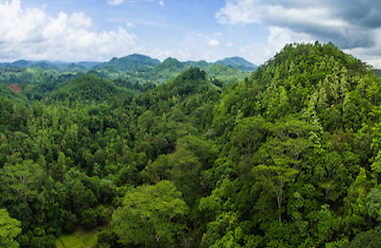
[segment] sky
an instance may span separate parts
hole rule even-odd
[[[263,63],[272,57],[286,44],[292,42],[332,42],[345,51],[376,67],[381,69],[381,0],[219,0],[0,0],[0,61],[14,61],[20,59],[76,62],[81,61],[107,61],[114,57],[121,57],[134,53],[144,54],[163,60],[168,57],[174,57],[182,61],[189,60],[200,60],[213,61],[227,57],[240,56],[258,65]]]

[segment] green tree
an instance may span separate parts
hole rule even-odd
[[[259,184],[266,188],[270,192],[275,194],[277,202],[278,212],[278,219],[281,223],[281,213],[282,203],[285,198],[284,193],[286,185],[294,180],[299,171],[291,168],[286,168],[278,166],[273,166],[259,165],[254,167],[252,171]]]
[[[378,187],[374,187],[376,188],[371,189],[367,197],[366,207],[369,215],[370,216],[379,221],[381,220],[381,189]]]
[[[252,154],[258,150],[260,145],[265,139],[269,132],[270,127],[271,127],[270,123],[266,122],[263,118],[254,116],[255,117],[250,117],[242,119],[237,121],[238,125],[235,128],[232,134],[232,142],[235,147],[242,153],[250,157],[252,156]]]
[[[21,232],[21,227],[20,229],[21,224],[19,221],[10,217],[6,209],[0,209],[0,247],[9,248],[15,248],[19,247],[19,245],[15,239]]]
[[[363,232],[356,235],[355,237],[347,247],[348,248],[377,248],[381,247],[381,232],[378,230],[368,230],[370,231]]]
[[[128,190],[123,200],[123,205],[114,212],[112,223],[115,232],[119,237],[119,243],[126,245],[141,245],[144,247],[178,247],[179,240],[186,227],[182,221],[183,217],[188,213],[188,208],[186,204],[181,198],[181,194],[171,182],[167,181],[162,181],[155,185],[147,185],[134,188]]]

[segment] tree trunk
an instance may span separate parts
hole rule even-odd
[[[278,208],[278,221],[281,222],[282,222],[281,215],[281,211],[282,197],[281,193],[277,192],[276,193]]]

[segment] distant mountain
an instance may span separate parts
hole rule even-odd
[[[205,70],[215,64],[223,65],[234,69],[238,69],[242,71],[254,71],[257,66],[250,62],[240,57],[236,57],[226,58],[222,60],[217,61],[214,63],[209,63],[203,60],[199,61],[189,61],[181,62],[174,58],[168,58],[161,62],[148,56],[137,54],[133,54],[128,56],[120,58],[114,58],[108,62],[96,65],[93,69],[98,70],[107,70],[113,72],[135,71],[140,72],[145,72],[149,71],[154,68],[156,71],[160,72],[165,71],[173,73],[174,72],[181,72],[184,68],[189,67],[197,67]]]
[[[257,66],[250,62],[240,57],[229,57],[231,58],[227,58],[220,60],[217,61],[213,64],[218,64],[227,66],[233,68],[238,69],[244,71],[255,71],[257,67]]]
[[[0,63],[0,68],[2,68],[10,66],[10,63],[4,62],[5,63]]]
[[[181,72],[184,68],[185,67],[184,63],[181,62],[174,58],[167,58],[160,64],[155,67],[156,71],[160,71],[175,72]]]
[[[137,54],[133,54],[128,56],[120,58],[114,58],[108,62],[104,63],[102,63],[94,67],[94,69],[104,69],[112,71],[137,71],[139,72],[146,71],[153,68],[161,63],[160,61],[156,59],[152,59],[151,57],[143,55]]]
[[[32,65],[33,62],[25,60],[20,60],[16,61],[10,64],[13,66],[24,68],[29,67],[31,65]]]
[[[69,71],[74,71],[78,70],[80,71],[84,71],[91,68],[90,66],[89,68],[78,63],[68,63],[70,64],[65,64],[57,65],[57,66],[60,70],[64,71],[68,70]]]
[[[34,67],[41,68],[47,70],[54,70],[58,68],[53,64],[49,62],[43,61],[39,62],[38,62],[30,66],[27,67]]]
[[[54,64],[54,63],[47,61],[35,61],[23,60],[19,60],[9,64],[7,65],[20,68],[25,68],[36,67],[44,69],[57,69],[57,68]]]
[[[202,69],[206,69],[207,68],[211,65],[213,64],[211,63],[209,63],[203,60],[199,61],[187,61],[183,62],[186,66],[197,67]]]
[[[7,67],[26,68],[40,68],[46,70],[56,70],[58,69],[55,65],[54,63],[47,61],[37,61],[23,60],[19,60],[11,63],[3,63],[0,65],[0,69],[2,67]]]
[[[8,67],[27,68],[40,68],[46,70],[50,70],[71,71],[79,71],[83,72],[87,71],[97,65],[101,63],[99,62],[86,62],[88,61],[75,63],[65,62],[61,62],[41,61],[19,60],[11,63],[3,62],[5,63],[0,63],[0,68]]]
[[[373,70],[376,75],[381,76],[381,69],[373,69]]]
[[[86,68],[92,68],[102,63],[100,62],[96,62],[86,61],[82,61],[75,64],[82,66]]]
[[[188,61],[182,62],[174,58],[168,58],[161,62],[157,59],[152,58],[148,56],[139,54],[133,54],[119,58],[114,58],[107,62],[100,62],[84,61],[75,63],[63,62],[20,60],[10,63],[0,63],[0,69],[5,70],[10,69],[14,70],[19,68],[22,70],[28,68],[35,68],[45,70],[54,70],[63,72],[86,73],[90,71],[96,71],[106,78],[114,79],[119,78],[122,73],[126,78],[147,81],[151,82],[162,83],[184,71],[186,68],[193,67],[199,68],[207,72],[211,77],[218,78],[224,77],[225,80],[228,76],[232,80],[236,80],[238,74],[240,79],[246,77],[248,73],[256,70],[256,65],[240,57],[235,57],[227,58],[211,63],[203,60],[197,61]]]

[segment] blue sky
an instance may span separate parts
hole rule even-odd
[[[175,57],[181,60],[203,60],[212,61],[231,56],[241,56],[257,64],[263,63],[289,42],[311,42],[318,40],[324,42],[331,41],[347,52],[359,57],[376,66],[380,67],[381,44],[380,40],[381,8],[379,1],[335,0],[306,1],[287,0],[72,0],[0,0],[0,61],[10,61],[21,59],[75,61],[94,60],[103,61],[133,53],[143,53],[162,60],[168,57]]]

